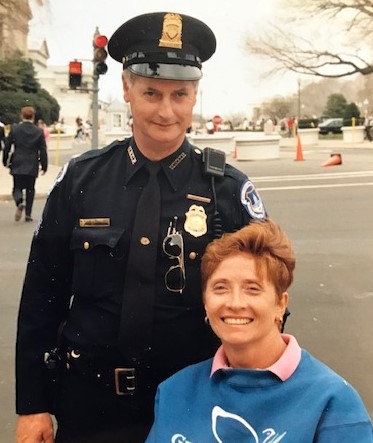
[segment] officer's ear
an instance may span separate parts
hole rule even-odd
[[[129,81],[124,74],[123,76],[122,74],[122,81],[124,97],[125,102],[128,103],[129,101],[129,90],[131,86]]]

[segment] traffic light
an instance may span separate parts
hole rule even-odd
[[[94,54],[93,58],[94,66],[94,75],[98,76],[106,73],[108,69],[107,65],[105,62],[108,54],[105,48],[108,42],[107,37],[98,33],[94,37],[93,42]]]
[[[77,89],[76,88],[81,86],[82,76],[82,62],[78,61],[73,61],[69,63],[69,87],[73,89]]]

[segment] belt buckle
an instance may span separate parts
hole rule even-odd
[[[133,395],[136,389],[136,385],[135,368],[114,368],[115,382],[115,390],[117,395]]]

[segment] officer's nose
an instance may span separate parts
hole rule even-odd
[[[162,118],[166,119],[173,115],[172,104],[171,99],[168,97],[163,97],[159,107],[159,114]]]

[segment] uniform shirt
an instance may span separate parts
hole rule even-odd
[[[373,435],[372,422],[357,391],[341,377],[306,351],[300,349],[294,337],[289,337],[291,349],[287,350],[273,366],[264,370],[227,368],[222,362],[221,355],[198,364],[183,369],[160,385],[156,395],[155,422],[145,443],[212,443],[221,442],[243,443],[247,442],[268,443],[348,443],[352,442],[373,443]],[[284,368],[288,363],[289,367],[284,373]]]
[[[120,142],[115,142],[104,149],[91,151],[70,161],[63,169],[47,200],[43,214],[33,238],[20,307],[17,346],[17,413],[29,413],[45,411],[48,407],[48,385],[45,381],[48,375],[43,363],[44,353],[55,347],[58,325],[66,320],[62,335],[67,343],[97,359],[119,365],[131,365],[117,347],[126,265],[133,221],[137,203],[148,177],[143,167],[147,160],[139,151],[133,138]],[[173,154],[161,161],[161,171],[158,177],[161,190],[161,214],[156,275],[157,280],[152,329],[152,341],[147,361],[146,385],[154,394],[157,384],[181,368],[212,356],[216,349],[216,340],[205,323],[200,284],[200,260],[206,246],[214,237],[217,226],[214,222],[215,204],[210,177],[203,173],[202,154],[185,140],[181,147]],[[224,177],[215,177],[217,208],[224,231],[235,231],[253,220],[266,218],[263,205],[252,184],[243,173],[227,164]],[[162,251],[162,241],[171,222],[176,220],[176,228],[183,235],[186,276],[186,285],[182,294],[168,291],[165,285],[165,273],[175,263]],[[149,224],[153,218],[149,207]]]

